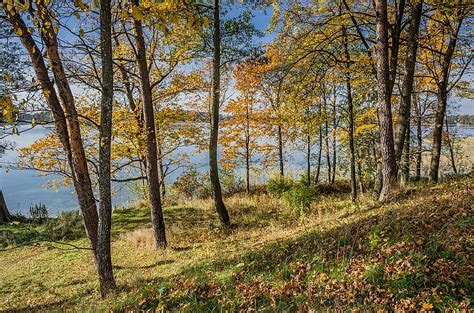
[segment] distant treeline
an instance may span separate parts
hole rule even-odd
[[[453,115],[447,116],[447,119],[448,123],[458,123],[468,125],[474,125],[474,115],[465,114],[463,115]]]

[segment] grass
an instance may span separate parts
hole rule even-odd
[[[234,225],[231,230],[222,231],[209,201],[192,201],[179,206],[168,207],[164,210],[170,247],[163,251],[153,249],[148,208],[144,207],[116,210],[113,215],[113,261],[119,292],[102,301],[99,296],[94,264],[88,251],[50,243],[37,244],[0,252],[3,268],[0,272],[0,310],[73,309],[77,311],[113,311],[162,309],[176,311],[216,311],[229,310],[292,311],[360,309],[366,311],[383,310],[474,310],[471,296],[474,292],[474,274],[472,270],[473,232],[474,176],[465,176],[434,185],[409,185],[394,202],[382,206],[367,197],[353,205],[346,193],[321,193],[305,212],[291,209],[282,201],[266,194],[230,197],[226,200]],[[77,246],[88,246],[84,238],[67,241]],[[1,226],[15,229],[20,235],[27,226]]]

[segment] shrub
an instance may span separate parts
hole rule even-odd
[[[278,177],[270,179],[267,183],[267,191],[271,194],[280,198],[282,197],[284,193],[289,191],[295,184],[293,180],[291,178],[287,177]]]
[[[177,178],[173,184],[171,188],[172,192],[176,197],[181,198],[187,199],[200,198],[206,198],[211,196],[211,189],[209,179],[207,175],[200,173],[193,169],[182,172]]]
[[[308,186],[304,184],[299,183],[299,184],[293,186],[288,190],[283,193],[283,198],[288,204],[290,206],[295,209],[302,209],[309,208],[311,203],[315,196],[315,192],[312,186]]]
[[[34,221],[43,222],[47,220],[49,216],[47,207],[44,204],[40,203],[39,203],[34,205],[29,208],[29,213],[31,217]]]
[[[80,238],[84,235],[83,218],[79,211],[70,211],[66,212],[61,212],[56,218],[50,219],[46,225],[47,231],[45,232],[47,239],[54,240],[61,240],[65,239],[72,240]]]
[[[232,195],[243,191],[244,189],[244,184],[242,179],[231,170],[227,170],[223,168],[219,171],[219,177],[223,193],[226,195]]]

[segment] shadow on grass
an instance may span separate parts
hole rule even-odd
[[[222,255],[215,261],[191,267],[180,274],[167,279],[146,280],[140,290],[147,295],[147,301],[135,302],[133,296],[118,309],[137,308],[142,310],[153,309],[159,306],[175,311],[185,305],[186,311],[237,310],[244,309],[288,311],[311,307],[348,309],[352,307],[393,309],[406,299],[422,302],[434,289],[442,295],[442,302],[438,303],[440,309],[458,305],[465,298],[459,289],[469,295],[474,291],[470,278],[468,261],[469,249],[466,245],[454,245],[448,249],[450,240],[462,238],[463,234],[457,224],[450,225],[450,235],[446,234],[446,222],[454,217],[463,219],[471,213],[473,199],[465,192],[448,202],[439,201],[425,193],[419,202],[416,196],[423,192],[411,192],[383,214],[342,225],[328,231],[313,229],[298,237],[263,245],[237,256]],[[439,277],[439,262],[450,264]],[[136,292],[136,285],[123,288],[132,293]],[[403,268],[404,263],[411,265]]]
[[[161,260],[150,265],[142,266],[127,266],[113,265],[113,268],[118,270],[127,269],[150,269],[163,265],[171,264],[175,262],[174,260]]]

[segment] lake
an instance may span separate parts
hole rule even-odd
[[[27,215],[30,206],[37,203],[44,203],[48,208],[50,215],[53,216],[62,211],[73,210],[77,209],[77,201],[74,193],[73,188],[69,188],[61,187],[57,190],[44,188],[45,184],[55,178],[50,175],[40,175],[40,172],[33,170],[23,170],[17,169],[13,166],[8,170],[8,165],[13,165],[17,163],[18,155],[18,151],[7,151],[1,157],[0,162],[3,166],[0,169],[0,187],[3,191],[7,205],[11,213],[20,212]],[[14,142],[17,148],[28,146],[37,140],[45,136],[50,130],[42,126],[38,126],[19,135],[9,136],[8,140]],[[287,157],[289,157],[287,169],[295,172],[300,171],[304,168],[305,158],[303,153],[299,152]],[[191,155],[190,160],[192,163],[202,170],[207,170],[207,152],[192,154],[193,148],[182,150]],[[114,196],[114,204],[119,205],[126,204],[129,198],[130,191],[126,188],[115,188],[116,192]],[[466,126],[454,127],[451,129],[461,136],[474,136],[474,126]],[[167,178],[169,184],[183,171],[177,170]],[[30,127],[31,126],[19,126],[20,131]],[[265,179],[262,175],[261,179]]]

